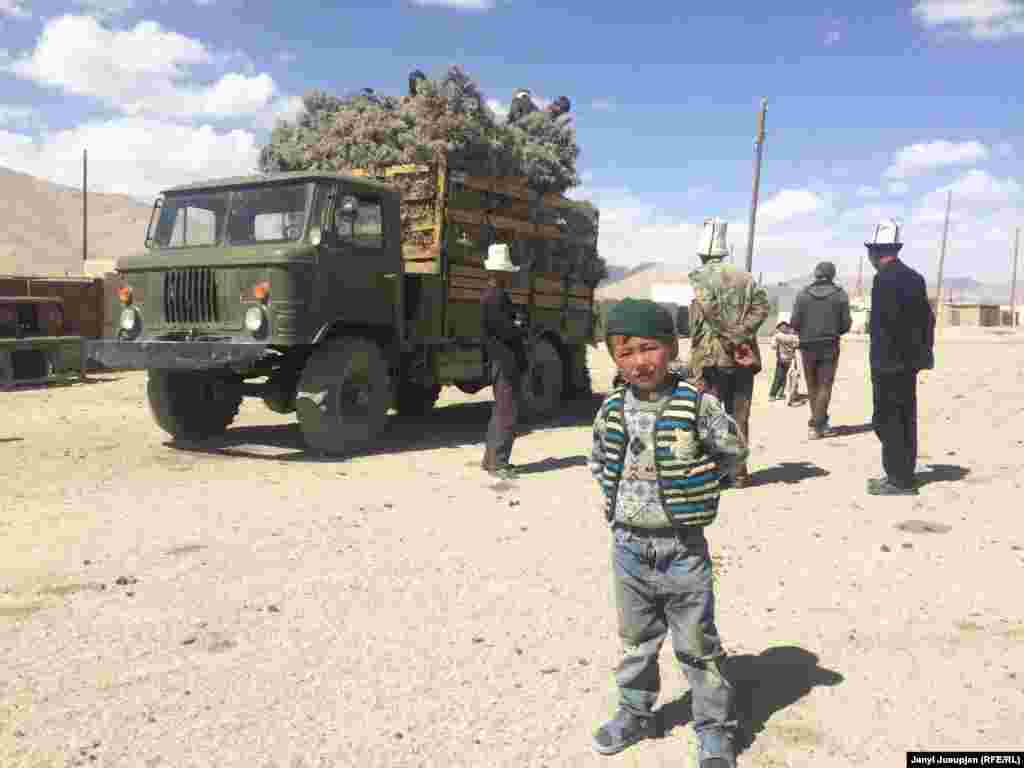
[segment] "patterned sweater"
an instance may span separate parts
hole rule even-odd
[[[653,400],[640,400],[631,388],[627,388],[623,405],[623,416],[629,438],[625,453],[624,464],[615,503],[614,520],[634,527],[661,528],[673,525],[662,504],[655,464],[654,430],[657,414],[671,396],[672,389],[670,385]],[[716,461],[720,473],[734,477],[737,465],[745,461],[749,452],[739,436],[735,423],[727,414],[721,402],[711,394],[701,396],[697,420],[697,433],[703,451]],[[592,450],[589,464],[591,472],[602,488],[606,457],[605,443],[606,425],[604,418],[606,409],[603,404],[595,421]]]

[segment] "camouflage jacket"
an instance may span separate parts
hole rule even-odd
[[[690,308],[690,323],[691,339],[690,368],[694,378],[701,379],[704,368],[715,367],[731,369],[737,367],[733,353],[738,344],[749,344],[753,352],[755,373],[761,370],[761,360],[756,338],[758,330],[769,314],[770,308],[766,291],[757,285],[751,274],[721,260],[714,258],[688,274],[695,296]]]

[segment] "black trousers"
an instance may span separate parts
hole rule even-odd
[[[884,470],[890,482],[901,487],[912,487],[918,451],[917,428],[917,373],[880,373],[872,370],[873,404],[873,428],[882,445],[882,461]]]
[[[823,429],[829,420],[828,414],[836,373],[839,355],[839,350],[837,345],[833,355],[824,355],[814,350],[800,352],[804,368],[804,376],[808,392],[808,398],[811,414],[808,425],[817,429]]]
[[[739,433],[745,445],[750,446],[749,421],[755,374],[751,369],[740,367],[728,369],[710,367],[703,370],[703,377],[712,393],[721,401],[728,415],[734,419]],[[737,477],[746,477],[748,473],[746,463],[738,466]]]
[[[793,361],[785,361],[777,360],[773,379],[769,393],[770,398],[782,395],[784,391],[787,377]]]
[[[499,364],[493,386],[494,404],[487,432],[484,465],[492,468],[506,466],[510,463],[510,457],[516,434],[516,427],[518,422],[521,379],[518,370],[508,374]]]

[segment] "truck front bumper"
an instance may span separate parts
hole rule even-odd
[[[261,343],[225,342],[164,341],[153,340],[126,341],[106,339],[85,341],[85,356],[109,368],[124,369],[193,370],[207,370],[227,368],[245,368],[265,356],[269,345]]]

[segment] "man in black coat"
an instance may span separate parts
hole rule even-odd
[[[878,225],[872,242],[866,243],[869,259],[877,271],[873,282],[870,315],[870,358],[874,412],[872,421],[875,432],[882,444],[882,460],[886,477],[868,480],[868,493],[874,495],[913,495],[917,493],[914,476],[917,456],[917,373],[934,367],[933,351],[935,318],[928,300],[925,279],[898,259],[900,247],[898,223],[890,219]]]
[[[834,283],[836,268],[831,262],[820,262],[814,270],[814,283],[799,293],[795,300],[790,323],[798,331],[800,340],[799,347],[808,394],[811,417],[808,423],[810,439],[817,439],[834,434],[829,425],[828,413],[839,356],[839,336],[848,332],[851,326],[849,299],[844,289]]]
[[[510,464],[510,455],[515,437],[521,393],[521,377],[527,366],[525,342],[528,332],[516,319],[511,302],[505,289],[510,275],[519,271],[520,267],[511,263],[507,244],[490,245],[485,265],[488,273],[488,285],[481,297],[482,321],[488,356],[495,368],[493,388],[495,402],[487,433],[485,454],[480,466],[487,472],[503,479],[514,479],[517,470]]]

